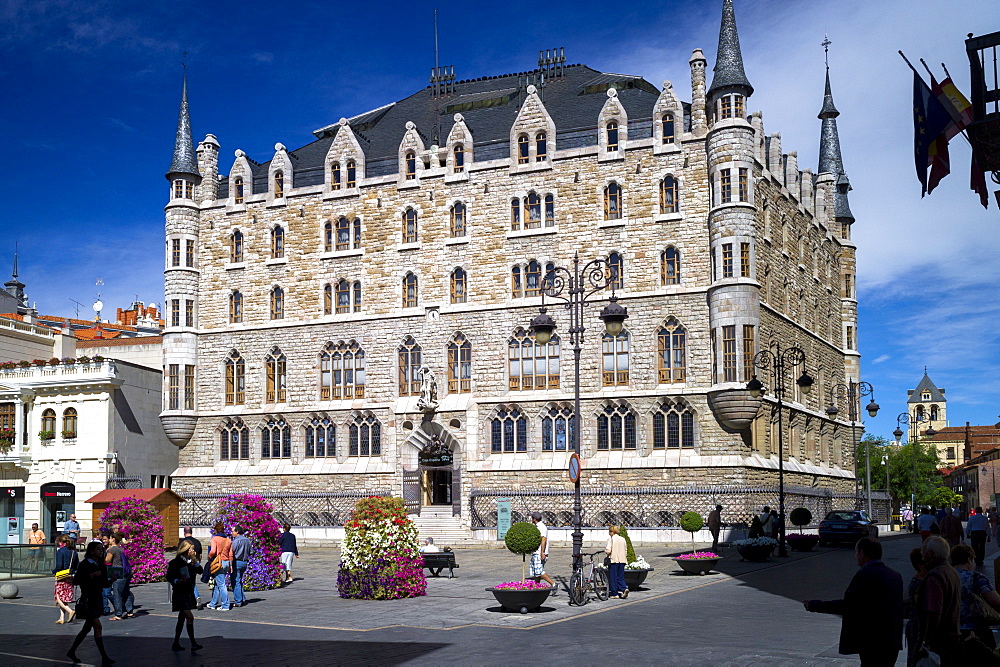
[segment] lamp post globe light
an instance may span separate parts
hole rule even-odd
[[[916,449],[919,439],[913,437],[914,430],[919,430],[919,423],[930,422],[929,417],[919,412],[914,418],[907,412],[902,412],[896,418],[897,426],[893,433],[896,443],[900,445],[903,432],[900,427],[901,423],[914,427],[909,429],[909,437],[913,462],[912,471],[911,505],[911,509],[916,515],[916,491],[917,469],[917,453]],[[930,426],[924,434],[933,437],[938,432]]]
[[[752,358],[752,363],[755,368],[771,372],[772,391],[776,399],[778,414],[778,459],[779,481],[779,537],[778,552],[780,557],[788,557],[785,539],[785,502],[783,458],[784,454],[782,416],[782,403],[786,389],[786,370],[789,366],[793,369],[805,364],[805,353],[798,347],[789,347],[782,350],[780,343],[774,346],[774,350],[766,349],[760,351]],[[765,392],[765,387],[755,374],[745,386],[753,398],[760,398]],[[815,381],[804,370],[796,382],[803,394],[809,394]]]
[[[560,301],[569,314],[570,320],[569,334],[574,356],[574,407],[573,418],[576,423],[571,430],[572,448],[577,457],[582,458],[580,438],[580,362],[585,330],[584,309],[593,294],[611,288],[610,302],[601,310],[599,317],[604,323],[607,334],[613,336],[619,335],[628,316],[627,308],[620,305],[615,294],[615,285],[621,285],[617,267],[604,259],[591,260],[581,267],[578,253],[574,253],[572,268],[556,267],[545,274],[541,291],[543,304],[538,314],[531,320],[530,329],[537,344],[543,345],[549,342],[557,326],[555,321],[548,313],[544,305],[546,297]],[[573,531],[573,568],[574,572],[582,566],[582,505],[580,475],[574,480]]]
[[[858,498],[858,471],[857,450],[859,443],[856,434],[856,426],[860,418],[860,399],[868,395],[873,397],[865,409],[870,417],[876,417],[880,407],[874,400],[873,394],[874,390],[871,384],[867,382],[856,382],[850,379],[847,384],[839,384],[831,388],[831,404],[825,412],[833,419],[840,411],[836,403],[847,403],[854,449],[855,474],[856,486],[855,497]],[[866,507],[869,518],[873,517],[871,493],[870,445],[866,444],[865,450],[866,462]]]

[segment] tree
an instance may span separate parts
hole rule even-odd
[[[964,499],[962,495],[955,493],[948,487],[942,486],[935,489],[926,503],[933,507],[953,507],[959,505]]]
[[[914,455],[916,459],[916,499],[918,504],[929,504],[937,489],[943,486],[941,477],[938,471],[939,464],[935,447],[917,441],[899,445],[882,437],[868,435],[859,443],[857,454],[859,480],[864,481],[866,473],[866,447],[870,447],[869,458],[871,465],[871,482],[873,490],[885,487],[885,466],[882,462],[884,456],[888,455],[890,494],[897,502],[908,501],[913,490],[914,466]]]
[[[532,522],[516,522],[508,530],[505,537],[505,545],[510,552],[522,555],[522,581],[526,580],[526,557],[538,549],[541,543],[541,532]]]

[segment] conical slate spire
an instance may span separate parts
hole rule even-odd
[[[21,306],[27,306],[27,296],[24,290],[25,284],[18,280],[18,254],[15,249],[12,278],[3,284],[7,292],[16,299]]]
[[[752,95],[753,89],[745,74],[732,0],[724,0],[717,55],[712,83],[708,91],[709,98],[718,91],[729,88],[741,88],[746,97]]]
[[[179,113],[172,162],[166,176],[168,180],[172,180],[175,175],[189,175],[200,181],[200,178],[192,135],[187,94],[187,83],[185,74],[183,83],[182,98]]]
[[[838,220],[853,222],[855,219],[850,209],[848,197],[848,192],[852,189],[844,168],[836,119],[840,115],[834,104],[829,72],[829,66],[827,64],[823,107],[817,118],[822,119],[818,173],[831,173],[835,176],[834,205],[834,218]],[[830,43],[826,41],[825,46]]]

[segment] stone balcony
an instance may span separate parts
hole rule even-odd
[[[49,384],[66,383],[74,384],[78,381],[90,382],[95,381],[110,381],[114,384],[121,384],[121,379],[118,374],[114,360],[105,359],[86,363],[61,363],[52,365],[6,368],[0,368],[0,384],[20,386],[36,386]]]

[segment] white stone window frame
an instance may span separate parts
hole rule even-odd
[[[471,207],[468,198],[460,197],[454,197],[446,200],[448,211],[448,235],[446,238],[446,244],[449,242],[453,243],[468,242],[471,240],[471,226],[470,222],[471,214]],[[465,221],[464,219],[465,233],[463,236],[452,236],[451,219],[453,209],[456,204],[461,204],[465,209]]]
[[[679,394],[667,394],[658,397],[646,411],[646,425],[644,429],[644,455],[659,454],[676,457],[699,455],[702,430],[700,422],[700,417],[703,411],[698,409],[693,403],[690,396]],[[692,447],[683,447],[683,430],[680,431],[679,447],[673,448],[668,445],[668,424],[665,417],[670,412],[661,408],[668,405],[690,409],[693,414],[692,425]],[[664,413],[664,448],[655,448],[655,415],[660,412]],[[679,385],[670,385],[676,387]]]
[[[464,119],[463,114],[457,113],[453,116],[454,124],[448,136],[446,143],[447,156],[446,161],[445,183],[469,181],[471,168],[474,160],[474,149],[473,136]],[[463,148],[463,171],[455,173],[455,148],[460,143]]]
[[[596,188],[596,195],[598,215],[598,228],[619,227],[629,225],[629,210],[627,204],[627,197],[628,191],[624,184],[623,179],[616,175],[605,176],[604,181],[598,181]],[[619,206],[621,211],[620,217],[616,219],[605,219],[605,195],[606,189],[613,183],[620,187],[621,195]]]
[[[661,93],[654,106],[653,121],[653,154],[657,155],[681,152],[682,135],[684,134],[684,112],[682,104],[677,98],[670,81],[664,80]],[[662,119],[665,114],[672,114],[674,126],[674,142],[667,144],[663,143]]]
[[[231,213],[247,211],[247,202],[253,195],[253,170],[248,158],[243,150],[238,149],[234,152],[235,160],[228,176],[228,197],[226,201],[226,212]],[[237,203],[235,193],[235,178],[243,178],[243,203]]]
[[[559,266],[554,259],[549,258],[543,259],[544,255],[534,255],[523,260],[512,262],[508,265],[507,276],[507,287],[508,299],[512,302],[523,305],[530,305],[541,302],[542,296],[541,292],[547,272],[546,267],[551,264],[554,268]],[[525,296],[527,289],[527,268],[533,260],[540,265],[540,273],[539,294],[535,296]],[[513,294],[513,268],[520,269],[522,296],[516,298]]]
[[[513,174],[551,170],[553,166],[553,159],[556,149],[556,125],[537,92],[537,88],[533,85],[529,85],[526,90],[527,95],[524,102],[521,106],[509,133],[509,172]],[[546,160],[537,161],[537,147],[535,139],[537,132],[546,132]],[[518,163],[519,151],[517,142],[520,135],[526,135],[528,139],[528,161],[522,164]],[[527,109],[537,107],[543,117],[541,122],[528,122],[523,120],[523,116],[528,113]]]
[[[556,188],[540,189],[535,187],[523,186],[509,193],[505,199],[506,205],[505,213],[506,217],[505,227],[506,231],[506,238],[511,239],[536,236],[554,235],[559,232],[558,214],[555,208],[559,202],[558,192]],[[526,228],[528,219],[527,198],[530,193],[538,195],[540,199],[541,226],[537,228]],[[517,198],[520,214],[519,230],[512,230],[510,224],[510,214],[511,204]],[[554,213],[552,226],[546,226],[545,209],[545,200],[547,196],[553,196]]]
[[[398,162],[397,189],[401,190],[415,188],[419,188],[425,167],[424,160],[427,156],[427,150],[415,124],[411,121],[406,121],[404,134],[399,145],[397,158]],[[412,151],[414,156],[414,179],[407,179],[406,155]]]
[[[418,250],[422,247],[424,235],[423,232],[423,222],[424,212],[417,199],[403,201],[397,206],[395,219],[396,223],[395,239],[396,241],[396,250],[401,252],[412,250]],[[413,209],[416,213],[417,234],[416,232],[417,241],[409,243],[405,241],[404,231],[405,221],[404,217],[408,209]]]
[[[411,314],[423,311],[427,305],[433,302],[426,299],[424,277],[415,262],[401,266],[398,275],[395,286],[399,300],[398,307],[403,314]],[[409,273],[416,277],[416,306],[404,306],[405,286],[404,280]]]
[[[593,430],[593,438],[583,438],[585,433],[581,432],[581,455],[588,457],[602,457],[606,460],[615,456],[645,456],[647,451],[645,416],[644,412],[639,410],[631,400],[624,398],[609,398],[598,402],[588,411],[590,426]],[[616,449],[610,448],[610,421],[609,425],[609,449],[598,449],[598,418],[605,414],[605,408],[610,405],[615,408],[621,406],[635,415],[636,422],[635,427],[636,449]],[[586,442],[593,443],[587,447]]]
[[[228,271],[230,270],[245,269],[247,265],[248,243],[248,235],[249,229],[241,225],[234,225],[224,231],[224,245],[227,256],[227,260],[232,257],[231,246],[233,234],[238,231],[242,236],[242,242],[243,246],[242,251],[242,261],[236,262],[226,261],[223,265],[224,270]]]
[[[564,455],[568,455],[574,452],[572,433],[570,426],[570,418],[576,422],[575,427],[580,428],[580,421],[574,411],[573,400],[551,400],[537,407],[529,422],[529,450],[530,458],[537,458],[542,456],[550,458],[554,458]],[[567,419],[567,445],[565,450],[558,449],[544,450],[544,433],[545,427],[544,420],[550,416],[549,412],[553,409],[560,411],[569,409],[570,415]],[[583,435],[581,431],[581,447],[584,441]]]
[[[268,184],[265,201],[265,206],[269,208],[276,207],[285,207],[294,187],[293,178],[293,167],[291,158],[284,145],[279,142],[274,145],[275,153],[268,168]],[[283,175],[282,197],[276,197],[275,186],[275,177],[279,171]]]
[[[464,258],[464,260],[452,263],[451,267],[448,271],[448,297],[446,300],[446,306],[459,307],[468,306],[472,301],[470,288],[471,282],[470,280],[471,276],[470,266],[468,258]],[[452,287],[452,278],[456,269],[461,269],[465,274],[465,290],[466,298],[464,302],[453,302],[451,298],[453,292]]]
[[[756,209],[755,202],[755,186],[756,180],[752,161],[733,160],[733,161],[719,163],[712,168],[711,176],[712,188],[712,211],[723,207],[740,206]],[[725,168],[730,170],[731,184],[731,201],[723,203],[721,186],[722,172]],[[739,198],[739,169],[747,169],[747,200],[742,202]]]
[[[532,443],[537,441],[534,421],[520,403],[511,401],[494,405],[486,415],[482,422],[483,444],[483,454],[486,459],[494,456],[507,457],[502,460],[532,459],[537,458],[538,450]],[[513,412],[518,411],[521,418],[525,419],[525,451],[517,451],[517,431],[515,425],[515,449],[511,452],[500,451],[495,453],[492,449],[492,426],[495,419],[499,418],[501,412]]]
[[[340,128],[330,146],[324,159],[324,171],[323,200],[358,197],[362,183],[366,177],[366,156],[346,118],[341,118],[339,122]],[[341,173],[341,187],[337,190],[333,190],[332,166],[334,162],[339,162]],[[348,187],[347,165],[352,159],[355,163],[356,171],[355,187]]]
[[[618,90],[612,87],[607,90],[608,99],[601,110],[598,120],[598,150],[597,157],[598,163],[620,161],[625,160],[625,153],[628,148],[629,141],[628,132],[628,116],[624,107],[618,99]],[[617,122],[617,132],[618,136],[617,149],[613,151],[608,151],[608,133],[607,126],[612,121]]]
[[[653,213],[652,217],[654,222],[671,222],[683,220],[683,208],[682,204],[683,200],[682,195],[684,191],[684,178],[677,172],[680,170],[668,169],[664,169],[658,172],[654,181],[653,204]],[[676,205],[677,211],[672,213],[665,213],[661,212],[660,199],[660,192],[661,184],[668,177],[674,177],[677,188]]]
[[[280,221],[270,223],[267,227],[267,237],[268,247],[267,256],[264,262],[266,266],[282,265],[288,263],[288,254],[290,246],[288,242],[289,227]],[[282,230],[282,256],[277,258],[273,257],[273,234],[275,229],[280,227]]]

